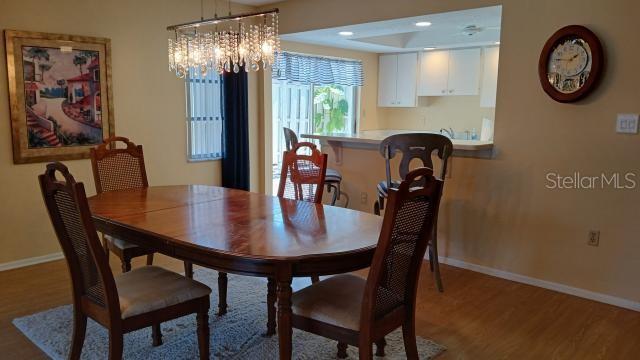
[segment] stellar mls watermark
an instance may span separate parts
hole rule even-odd
[[[546,174],[546,183],[545,187],[548,189],[560,189],[589,190],[604,189],[627,190],[636,189],[638,184],[637,179],[637,173],[632,172],[620,173],[616,172],[612,173],[604,173],[594,176],[592,175],[588,176],[584,175],[579,172],[575,172],[570,175],[563,175],[556,172],[550,172]]]

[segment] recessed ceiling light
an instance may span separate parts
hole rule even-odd
[[[338,33],[341,36],[350,36],[354,35],[354,33],[350,31],[342,31]]]
[[[500,41],[497,41],[493,43],[496,45],[500,45]]]
[[[425,52],[426,51],[434,50],[437,48],[433,47],[424,47]]]
[[[421,27],[427,27],[432,25],[432,23],[427,21],[422,21],[424,22],[419,22],[415,23],[416,26]]]

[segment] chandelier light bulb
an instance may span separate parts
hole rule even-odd
[[[267,54],[265,55],[271,54],[272,49],[271,45],[267,42],[264,42],[262,45],[262,50],[263,54]]]

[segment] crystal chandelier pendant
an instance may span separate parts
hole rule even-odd
[[[183,78],[192,73],[198,73],[203,76],[210,71],[219,73],[230,72],[238,73],[242,70],[248,72],[273,67],[280,52],[280,43],[278,25],[278,9],[264,12],[221,17],[184,24],[171,26],[167,28],[172,34],[168,41],[168,60],[169,70],[175,73],[177,77]]]

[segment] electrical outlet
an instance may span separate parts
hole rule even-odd
[[[591,230],[590,232],[589,230],[589,235],[587,244],[591,246],[595,246],[595,247],[599,246],[600,231],[598,230]]]
[[[367,204],[368,200],[368,194],[366,192],[362,192],[361,195],[361,203],[363,204]]]

